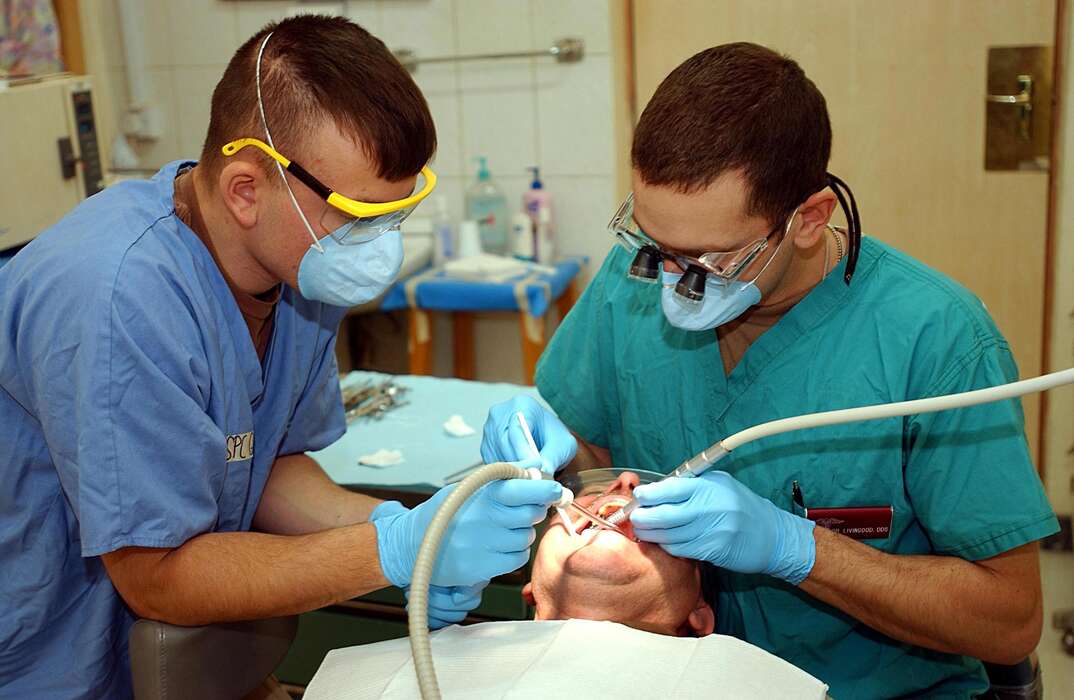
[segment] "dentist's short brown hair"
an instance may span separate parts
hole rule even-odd
[[[828,184],[826,174],[831,146],[831,127],[823,95],[796,62],[765,47],[749,43],[732,43],[707,49],[686,60],[665,78],[642,113],[634,135],[631,164],[645,183],[690,192],[702,190],[725,172],[741,170],[750,186],[749,214],[764,216],[776,226],[799,204]]]

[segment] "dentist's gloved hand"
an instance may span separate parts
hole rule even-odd
[[[447,587],[431,585],[429,590],[427,615],[430,629],[439,629],[448,625],[461,622],[471,610],[475,609],[480,603],[483,590],[488,584],[488,579],[469,586],[455,586]],[[378,505],[370,515],[369,522],[375,522],[380,518],[392,515],[405,513],[409,510],[398,501],[385,501]],[[410,590],[409,586],[402,588],[408,603],[410,598]]]
[[[525,462],[533,458],[531,449],[515,414],[522,411],[540,453],[540,467],[545,473],[553,474],[573,459],[578,447],[576,439],[561,421],[550,411],[530,396],[521,395],[509,400],[492,406],[484,427],[481,448],[482,458],[486,464],[498,462]]]
[[[483,590],[490,582],[486,580],[470,586],[458,586],[446,587],[431,585],[428,598],[428,627],[433,630],[461,622],[469,612],[480,605]],[[404,591],[408,603],[407,607],[409,611],[410,590],[408,586]]]
[[[441,543],[431,582],[435,586],[471,586],[522,567],[528,559],[530,546],[535,539],[534,524],[544,519],[549,505],[559,500],[563,489],[556,481],[546,480],[511,479],[492,482],[484,486],[468,499],[455,515]],[[440,505],[455,486],[442,488],[427,501],[410,510],[403,509],[385,514],[376,512],[387,505],[379,506],[371,520],[376,528],[381,569],[390,583],[402,589],[409,585],[415,560],[425,531]]]
[[[636,535],[640,539],[659,544],[672,555],[706,561],[723,568],[742,573],[762,573],[777,577],[797,585],[807,577],[815,562],[814,522],[783,510],[753,492],[726,472],[712,471],[695,478],[674,478],[636,488],[633,494],[641,505],[629,515]]]

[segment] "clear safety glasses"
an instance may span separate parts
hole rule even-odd
[[[382,203],[367,203],[344,197],[324,184],[296,162],[285,157],[269,145],[256,138],[242,138],[225,144],[221,150],[225,156],[231,156],[247,146],[253,146],[264,152],[324,200],[326,205],[321,215],[320,223],[324,230],[331,232],[333,237],[341,244],[353,244],[367,241],[389,231],[398,229],[418,204],[428,196],[436,186],[437,177],[427,166],[422,169],[415,188],[415,193],[404,199]]]
[[[665,248],[645,234],[633,217],[633,192],[627,197],[609,223],[608,230],[625,249],[636,253],[629,275],[645,282],[659,282],[662,262],[666,259],[672,261],[684,272],[694,266],[727,281],[735,280],[768,246],[770,239],[781,231],[787,232],[793,217],[784,225],[776,227],[765,236],[757,239],[734,251],[720,251],[706,252],[696,257]]]

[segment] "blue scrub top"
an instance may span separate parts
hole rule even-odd
[[[118,184],[86,200],[53,227],[41,234],[0,270],[0,507],[0,550],[0,696],[34,698],[123,698],[132,695],[126,637],[134,618],[111,584],[99,555],[130,546],[175,548],[202,532],[248,530],[274,460],[279,456],[324,448],[345,431],[334,347],[337,327],[346,310],[307,300],[286,285],[276,309],[272,338],[262,364],[232,293],[207,249],[173,211],[174,178],[181,162],[168,164],[150,180]]]
[[[537,367],[538,390],[566,424],[588,442],[610,448],[613,463],[665,473],[718,440],[765,421],[819,411],[941,395],[1012,381],[1018,376],[1009,348],[979,300],[944,276],[880,242],[866,238],[851,286],[843,284],[844,261],[751,346],[729,376],[725,374],[715,332],[686,332],[668,324],[661,310],[660,287],[627,278],[630,256],[617,246],[555,335]],[[792,481],[800,482],[806,507],[892,506],[891,536],[864,542],[883,551],[902,554],[944,554],[979,561],[1054,533],[1059,529],[1029,456],[1020,402],[1008,401],[961,410],[828,427],[768,437],[737,449],[719,465],[757,493],[792,513]],[[835,698],[889,697],[922,694],[931,697],[967,697],[988,687],[978,660],[911,647],[887,637],[788,584],[769,577],[718,572],[717,632],[738,636],[790,661],[829,684]]]

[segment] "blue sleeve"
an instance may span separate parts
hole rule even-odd
[[[1058,524],[1032,462],[1024,433],[1024,420],[1020,400],[1008,400],[968,408],[914,416],[907,418],[905,456],[906,484],[915,513],[937,551],[974,561],[988,558],[1058,532]],[[1019,374],[1006,343],[999,336],[983,340],[961,355],[948,357],[947,370],[938,377],[925,396],[945,395],[1016,381]]]
[[[570,429],[587,442],[600,447],[611,448],[620,419],[614,353],[615,340],[612,301],[606,291],[609,276],[622,275],[620,250],[617,246],[606,258],[600,270],[558,328],[541,357],[535,373],[535,383],[542,397]]]
[[[321,350],[319,358],[312,369],[292,416],[290,424],[279,449],[280,456],[320,450],[342,437],[346,429],[338,367],[335,351],[335,346],[339,321],[325,305],[321,305],[324,317],[319,327],[317,341]]]
[[[136,269],[121,268],[112,285],[97,279],[84,285],[85,297],[81,297],[77,281],[51,289],[51,298],[38,300],[30,343],[35,345],[33,380],[44,435],[66,496],[77,515],[83,556],[94,556],[129,546],[176,547],[198,534],[211,530],[217,518],[216,496],[224,479],[225,436],[208,414],[209,376],[203,338],[182,285],[158,269]]]

